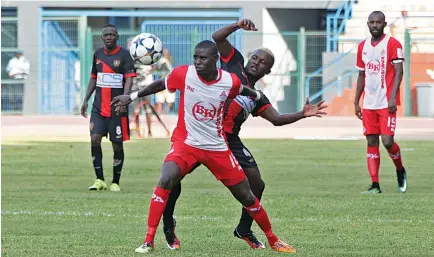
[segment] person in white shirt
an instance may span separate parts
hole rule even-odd
[[[170,93],[167,89],[162,91],[155,94],[156,104],[156,111],[160,114],[168,114],[172,105],[175,102],[176,98],[176,94],[174,93]],[[172,63],[171,58],[172,60],[170,53],[168,49],[163,49],[163,55],[161,59],[157,62],[156,66],[157,70],[160,74],[159,75],[160,79],[164,77],[172,71]],[[166,101],[166,105],[165,112],[163,109],[163,105]]]
[[[15,79],[26,79],[30,71],[30,65],[28,61],[21,50],[19,50],[16,54],[16,56],[10,59],[7,66],[6,71],[7,71],[10,78]]]

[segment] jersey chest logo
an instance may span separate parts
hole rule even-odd
[[[201,122],[208,122],[212,120],[216,117],[217,112],[217,108],[212,103],[208,103],[201,101],[193,105],[192,112],[193,117],[197,120]]]

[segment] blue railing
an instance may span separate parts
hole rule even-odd
[[[74,67],[75,63],[78,59],[78,55],[71,41],[60,25],[55,21],[43,21],[42,30],[43,28],[40,67],[41,67],[40,74],[41,83],[39,88],[40,92],[39,112],[42,114],[73,114],[74,102],[76,90],[75,87],[75,72]]]
[[[340,55],[324,66],[316,70],[307,76],[306,75],[305,88],[305,95],[309,97],[312,101],[322,95],[326,91],[330,88],[340,84],[341,82],[341,78],[348,76],[352,74],[356,72],[355,68],[350,70],[338,73],[338,74],[342,74],[337,76],[336,80],[323,86],[322,89],[317,92],[311,96],[310,95],[310,82],[312,78],[319,76],[323,71],[324,70],[334,65],[335,64],[340,63],[344,58],[355,50],[358,46],[357,43],[355,46],[348,51]],[[351,74],[347,74],[349,71]]]
[[[352,75],[358,71],[356,68],[354,68],[344,72],[344,73],[340,75],[334,80],[330,82],[323,86],[322,90],[321,90],[309,97],[309,101],[313,101],[322,95],[326,92],[335,87],[337,87],[338,91],[338,96],[342,95],[343,88],[342,87],[342,79]]]
[[[334,52],[338,51],[338,43],[339,37],[344,30],[346,25],[347,20],[351,18],[352,14],[352,10],[355,0],[345,0],[341,5],[336,11],[336,12],[332,14],[328,14],[326,17],[326,28],[327,44],[326,48],[327,52]],[[339,25],[339,21],[341,22]]]

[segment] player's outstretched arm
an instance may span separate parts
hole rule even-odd
[[[362,119],[362,115],[361,108],[359,103],[362,93],[364,89],[365,73],[364,71],[359,71],[357,82],[357,86],[356,91],[354,103],[355,107],[355,115],[360,119]]]
[[[90,78],[88,85],[87,91],[81,109],[81,115],[86,118],[87,118],[87,116],[88,102],[91,96],[95,90],[96,88],[96,78]]]
[[[157,93],[164,90],[165,88],[165,79],[160,79],[153,82],[139,91],[134,92],[130,95],[121,95],[113,98],[111,105],[122,106],[128,105],[130,103],[138,98]]]
[[[225,57],[229,55],[232,50],[232,46],[228,40],[227,41],[227,37],[231,35],[231,34],[239,29],[257,31],[257,29],[252,21],[248,19],[243,19],[239,21],[232,24],[230,24],[219,29],[213,33],[212,37],[213,39],[216,43],[218,50],[221,55]]]
[[[309,98],[306,98],[306,102],[303,111],[298,112],[289,114],[279,114],[277,110],[272,106],[269,107],[260,113],[261,117],[267,120],[275,126],[280,126],[290,124],[296,122],[301,119],[309,117],[317,117],[321,118],[322,116],[328,114],[323,110],[329,106],[323,101],[316,104],[309,104]]]

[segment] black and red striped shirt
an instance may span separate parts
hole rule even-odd
[[[120,46],[118,46],[109,52],[104,46],[96,50],[94,54],[91,75],[92,78],[97,79],[96,85],[96,89],[92,112],[97,113],[104,117],[111,117],[114,107],[111,106],[111,102],[114,97],[124,94],[124,85],[127,77],[136,77],[136,71],[133,60],[130,55],[128,50],[125,49]]]
[[[269,99],[266,96],[262,99],[256,102],[249,97],[239,95],[234,99],[228,101],[223,126],[226,133],[237,135],[240,133],[241,126],[247,119],[250,114],[254,116],[259,116],[261,112],[271,106]],[[222,69],[228,72],[236,74],[241,81],[241,83],[254,89],[254,85],[251,84],[244,70],[244,59],[241,53],[237,49],[233,47],[228,56],[221,56],[220,61]]]

